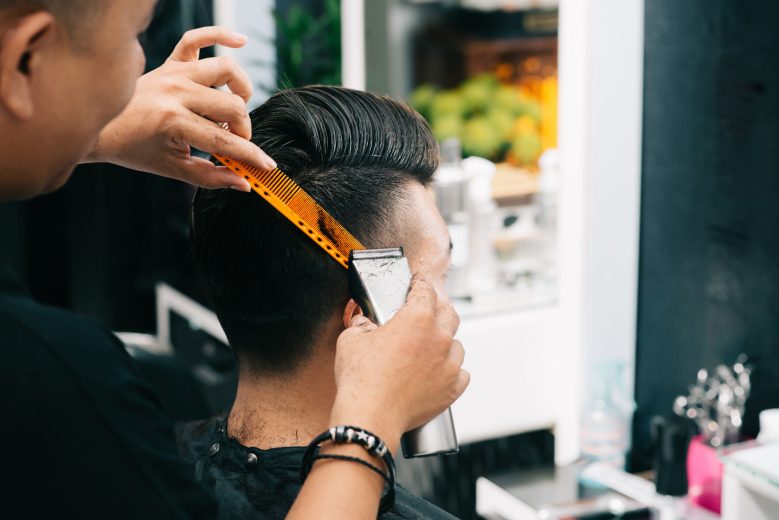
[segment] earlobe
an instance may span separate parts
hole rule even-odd
[[[343,316],[343,323],[345,328],[349,328],[351,325],[352,318],[358,315],[363,315],[363,312],[360,306],[352,299],[350,299],[345,306]]]
[[[55,22],[53,16],[45,11],[41,11],[21,17],[14,21],[1,37],[0,46],[0,104],[14,117],[20,119],[28,119],[33,116],[35,109],[33,82],[36,73],[37,57],[40,53],[41,39],[51,28]]]

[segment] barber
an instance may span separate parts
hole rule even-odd
[[[0,0],[0,200],[28,199],[61,188],[78,162],[106,161],[207,187],[250,191],[243,179],[190,154],[190,148],[220,153],[267,168],[274,162],[248,141],[250,126],[246,105],[253,89],[244,71],[228,58],[199,59],[200,49],[214,45],[241,47],[247,39],[222,28],[210,27],[187,32],[165,65],[139,78],[145,59],[137,38],[151,22],[154,0]],[[197,485],[188,468],[178,457],[171,424],[119,341],[105,328],[94,321],[34,302],[6,268],[0,265],[0,449],[4,481],[0,493],[0,518],[214,518],[217,514],[213,500]],[[454,336],[460,320],[449,305],[437,301],[434,289],[423,279],[415,279],[406,304],[388,324],[379,328],[362,318],[343,333],[338,342],[335,369],[337,393],[330,424],[353,424],[372,431],[396,448],[401,434],[438,415],[464,391],[470,377],[461,368],[464,353]],[[384,481],[359,464],[336,460],[316,462],[287,518],[375,519]],[[365,458],[370,457],[359,445],[333,445],[330,453]]]

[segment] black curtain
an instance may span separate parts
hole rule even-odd
[[[748,404],[745,432],[755,434],[757,409],[768,406],[779,406],[778,374],[779,354],[779,138],[779,4],[774,0],[743,2],[724,0],[653,0],[646,2],[646,26],[643,171],[636,391],[637,409],[634,433],[637,466],[648,465],[649,419],[653,414],[670,414],[674,396],[685,393],[701,367],[712,368],[721,363],[732,363],[741,351],[752,355],[755,365],[753,400]]]

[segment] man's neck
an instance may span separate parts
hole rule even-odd
[[[228,434],[244,445],[264,449],[287,446],[306,446],[310,440],[328,427],[332,407],[335,397],[335,385],[333,373],[334,347],[321,351],[293,373],[279,376],[262,376],[244,373],[240,375],[236,399],[228,419]]]

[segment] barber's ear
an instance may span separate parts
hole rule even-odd
[[[343,323],[345,328],[349,328],[351,324],[353,318],[358,315],[363,315],[363,312],[360,306],[351,298],[347,303],[344,310],[343,317]]]
[[[41,57],[42,39],[45,34],[53,28],[56,22],[54,18],[49,12],[41,11],[18,18],[13,21],[2,37],[0,44],[0,103],[13,117],[24,120],[32,117],[35,110],[35,103],[33,89],[33,79],[38,69]]]

